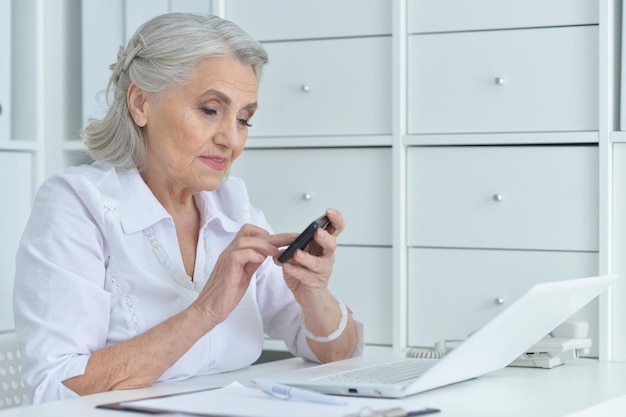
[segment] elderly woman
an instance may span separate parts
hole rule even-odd
[[[327,289],[334,261],[337,237],[346,226],[340,212],[328,209],[329,229],[317,231],[314,238],[315,251],[297,251],[291,260],[281,265],[276,258],[296,234],[273,234],[262,213],[252,207],[242,180],[228,176],[229,168],[243,151],[251,119],[257,109],[258,82],[267,57],[263,47],[230,22],[211,15],[165,14],[146,22],[119,53],[108,88],[112,102],[103,120],[92,120],[83,133],[94,164],[72,168],[47,180],[39,191],[17,255],[14,302],[16,332],[21,346],[24,378],[33,403],[117,389],[142,387],[164,380],[175,380],[244,368],[254,362],[261,353],[265,334],[284,340],[290,352],[308,360],[326,362],[361,354],[363,347],[362,325],[354,321],[348,308]]]

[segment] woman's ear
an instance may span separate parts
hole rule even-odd
[[[144,127],[147,123],[148,116],[147,112],[148,106],[148,96],[145,91],[138,87],[135,83],[131,83],[128,89],[127,96],[127,103],[130,114],[135,124],[139,127]]]

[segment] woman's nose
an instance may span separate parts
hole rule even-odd
[[[215,136],[215,143],[228,148],[232,148],[236,146],[239,140],[238,125],[237,126],[238,121],[236,119],[232,120],[229,118],[224,118],[221,122],[218,131]]]

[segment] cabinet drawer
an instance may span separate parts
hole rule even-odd
[[[353,311],[356,318],[365,324],[365,335],[367,344],[382,345],[392,345],[392,307],[391,248],[380,248],[340,246],[337,252],[334,270],[329,286],[334,291],[340,295],[344,301]]]
[[[561,28],[419,35],[409,36],[408,77],[408,130],[410,134],[425,133],[511,132],[530,131],[586,131],[598,129],[598,27]]]
[[[233,174],[242,177],[246,183],[253,203],[263,211],[276,232],[291,232],[303,230],[310,221],[324,213],[327,207],[335,208],[342,212],[346,222],[346,228],[338,240],[340,244],[371,245],[391,245],[391,230],[389,226],[391,217],[391,151],[387,148],[336,148],[328,149],[247,149],[232,167]]]
[[[462,147],[413,147],[408,150],[407,163],[408,245],[414,246],[530,249],[598,251],[598,181],[597,150],[596,146],[506,146]]]
[[[391,37],[374,37],[348,39],[274,43],[265,45],[271,59],[265,70],[260,84],[259,109],[252,121],[254,126],[250,131],[250,136],[305,136],[387,134],[391,133]]]
[[[343,0],[339,2],[332,0],[300,0],[296,1],[274,0],[227,0],[226,5],[226,16],[245,30],[253,37],[261,41],[274,40],[323,38],[353,36],[361,36],[387,34],[391,34],[391,13],[392,9],[388,0]]]
[[[518,298],[532,285],[541,282],[578,278],[597,275],[598,267],[598,254],[566,252],[518,251],[434,249],[411,249],[409,253],[408,312],[409,327],[408,334],[409,344],[413,346],[432,346],[437,340],[452,339],[463,339],[479,328]],[[597,300],[576,313],[576,319],[589,320],[593,338],[596,346],[598,329]]]
[[[598,14],[599,6],[597,0],[474,0],[470,1],[464,0],[408,0],[408,27],[409,33],[424,32],[439,32],[529,27],[597,24],[599,20]],[[484,12],[477,13],[477,9]]]

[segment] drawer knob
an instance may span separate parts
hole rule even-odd
[[[313,196],[312,195],[311,193],[304,193],[302,196],[303,199],[307,201],[311,200]]]
[[[494,194],[492,197],[494,201],[499,202],[501,202],[503,200],[503,196],[500,194]]]
[[[495,84],[499,85],[503,85],[505,81],[504,78],[500,77],[496,77],[494,80]]]
[[[498,298],[495,298],[494,303],[497,305],[501,305],[505,303],[505,302],[504,298],[500,297],[496,297]]]
[[[310,92],[311,88],[310,85],[306,84],[302,85],[302,90],[305,92]]]

